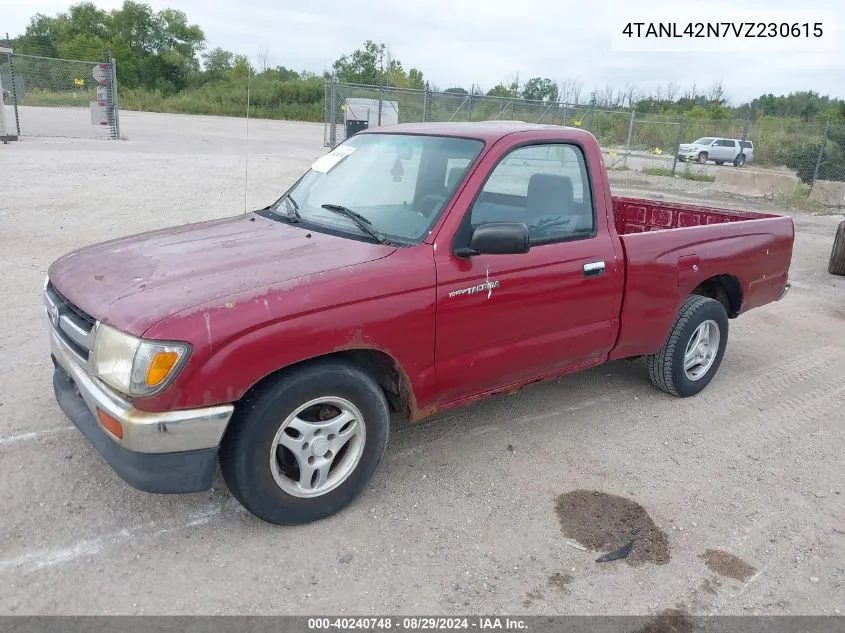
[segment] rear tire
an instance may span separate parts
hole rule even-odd
[[[717,161],[714,161],[717,166],[720,166],[724,164],[724,161],[719,160],[715,160]]]
[[[838,225],[836,231],[829,261],[828,269],[828,273],[841,276],[845,274],[845,220]]]
[[[735,167],[743,167],[746,161],[745,157],[742,153],[735,158],[735,159],[733,163]]]
[[[240,402],[220,448],[220,465],[225,482],[236,499],[250,512],[260,519],[276,525],[294,525],[312,522],[335,514],[351,503],[368,484],[379,466],[387,445],[389,429],[389,408],[384,393],[376,382],[356,365],[345,361],[332,360],[317,362],[281,375],[258,387]]]
[[[688,397],[698,394],[709,384],[718,370],[723,358],[728,338],[729,322],[727,313],[723,305],[717,300],[696,295],[689,296],[680,309],[666,341],[660,351],[646,358],[651,382],[660,390],[679,397]]]

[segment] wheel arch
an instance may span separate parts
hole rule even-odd
[[[741,311],[743,300],[743,292],[741,283],[737,277],[729,274],[719,274],[711,277],[701,282],[690,294],[712,298],[722,303],[730,318],[735,318]]]
[[[346,361],[355,365],[376,381],[384,393],[392,412],[399,413],[409,420],[416,420],[429,414],[418,411],[414,392],[408,374],[397,360],[386,352],[373,348],[360,347],[335,351],[295,362],[273,371],[260,379],[251,386],[239,401],[243,401],[245,396],[271,381],[277,380],[286,374],[307,367],[316,363],[334,360]]]

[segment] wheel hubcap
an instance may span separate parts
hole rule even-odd
[[[696,381],[707,374],[714,362],[719,349],[720,339],[720,332],[718,324],[712,320],[707,320],[699,325],[693,333],[685,350],[684,363],[685,376],[692,381]]]
[[[358,464],[363,453],[366,432],[361,411],[350,402],[340,397],[322,397],[307,402],[299,407],[284,420],[274,438],[270,452],[271,473],[278,486],[285,492],[293,496],[305,498],[321,496],[336,488],[348,478]]]

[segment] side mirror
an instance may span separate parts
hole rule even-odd
[[[455,254],[460,257],[467,257],[482,254],[520,254],[527,253],[530,248],[530,240],[527,226],[523,223],[509,222],[495,222],[483,224],[477,227],[472,235],[469,248],[460,248],[455,250]]]

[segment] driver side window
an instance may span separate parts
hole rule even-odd
[[[589,237],[594,234],[596,225],[594,209],[584,156],[580,147],[569,144],[541,144],[517,148],[505,155],[487,179],[470,212],[470,230],[488,222],[522,222],[527,225],[531,242],[537,244]]]

